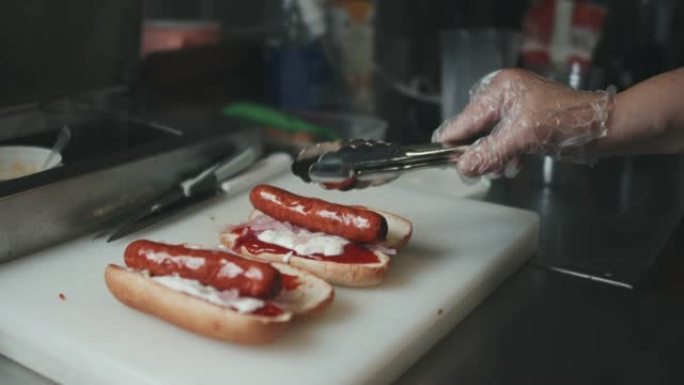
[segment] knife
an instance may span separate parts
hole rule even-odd
[[[254,163],[256,159],[256,153],[253,148],[249,148],[239,154],[222,160],[203,170],[198,174],[179,183],[144,205],[140,212],[128,218],[110,235],[106,242],[111,242],[133,233],[149,227],[173,216],[196,204],[207,200],[224,192],[221,186],[226,180],[236,175]]]

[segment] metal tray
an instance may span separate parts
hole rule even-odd
[[[0,261],[15,258],[101,228],[122,212],[149,198],[185,177],[222,157],[252,146],[261,155],[261,139],[256,132],[239,128],[226,119],[222,127],[198,129],[186,126],[175,133],[161,126],[113,118],[101,118],[96,120],[73,125],[72,141],[63,153],[63,166],[15,180],[0,182]],[[55,131],[40,133],[27,137],[8,140],[0,144],[23,144],[49,146],[56,135]]]

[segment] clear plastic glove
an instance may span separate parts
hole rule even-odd
[[[490,132],[475,142],[469,151],[463,154],[456,164],[461,175],[467,178],[472,178],[487,174],[494,177],[504,175],[511,177],[515,175],[519,167],[518,155],[525,153],[537,153],[580,162],[588,162],[592,160],[590,148],[592,141],[606,135],[609,118],[614,107],[615,91],[611,86],[607,91],[587,92],[578,91],[523,70],[507,69],[494,72],[481,79],[470,91],[471,101],[461,114],[443,123],[433,134],[432,142],[461,142]]]

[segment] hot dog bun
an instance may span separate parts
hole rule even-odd
[[[386,238],[378,243],[381,245],[388,248],[398,250],[404,247],[408,243],[411,238],[413,229],[412,222],[405,218],[396,214],[380,210],[373,210],[384,217],[387,223],[388,228]],[[365,209],[372,210],[367,208]]]
[[[372,286],[380,284],[389,270],[391,259],[387,254],[380,250],[372,250],[378,259],[378,263],[342,263],[331,261],[323,261],[282,253],[267,252],[253,253],[243,246],[237,246],[238,235],[230,231],[224,231],[220,236],[220,242],[225,246],[243,256],[263,261],[288,263],[292,266],[306,270],[333,284],[355,287]],[[392,213],[376,210],[377,213],[384,217],[388,226],[386,238],[378,244],[384,248],[397,250],[405,245],[410,240],[412,233],[412,225],[409,220]],[[253,210],[250,214],[248,220],[251,221],[264,214],[257,210]]]
[[[119,301],[128,306],[161,319],[181,328],[210,338],[242,344],[262,344],[271,342],[284,333],[294,319],[320,313],[330,305],[334,298],[334,291],[328,283],[304,271],[283,264],[273,264],[281,273],[296,277],[297,287],[286,287],[272,300],[285,311],[277,315],[257,315],[239,312],[230,308],[214,304],[195,296],[172,289],[157,282],[140,272],[110,264],[105,270],[105,279],[108,289]]]

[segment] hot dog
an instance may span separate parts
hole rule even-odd
[[[390,255],[407,243],[412,233],[412,223],[406,219],[391,213],[373,210],[364,207],[338,204],[315,198],[304,197],[269,185],[259,185],[250,192],[250,200],[255,209],[245,223],[233,226],[221,233],[221,243],[235,252],[252,259],[273,262],[282,262],[307,270],[332,283],[348,286],[368,286],[380,284],[389,268]]]
[[[360,243],[377,243],[385,239],[387,235],[387,222],[383,216],[372,211],[360,208],[341,205],[314,198],[300,196],[276,187],[267,185],[258,185],[250,192],[250,201],[256,209],[271,217],[314,231],[318,231],[341,236],[346,239]]]
[[[136,269],[149,271],[151,276],[171,275],[175,273],[184,278],[193,279],[205,285],[212,286],[219,290],[237,289],[240,295],[258,298],[272,298],[280,291],[281,283],[281,277],[279,272],[268,264],[256,261],[252,261],[217,250],[206,250],[186,247],[182,245],[171,245],[145,240],[139,240],[129,244],[124,253],[124,259],[127,266]]]
[[[211,338],[243,344],[257,344],[271,342],[285,331],[294,318],[323,312],[334,299],[334,292],[331,286],[321,279],[291,266],[252,261],[225,252],[140,240],[129,245],[124,252],[126,268],[111,264],[105,269],[105,281],[110,292],[123,304],[166,321],[181,328]]]

